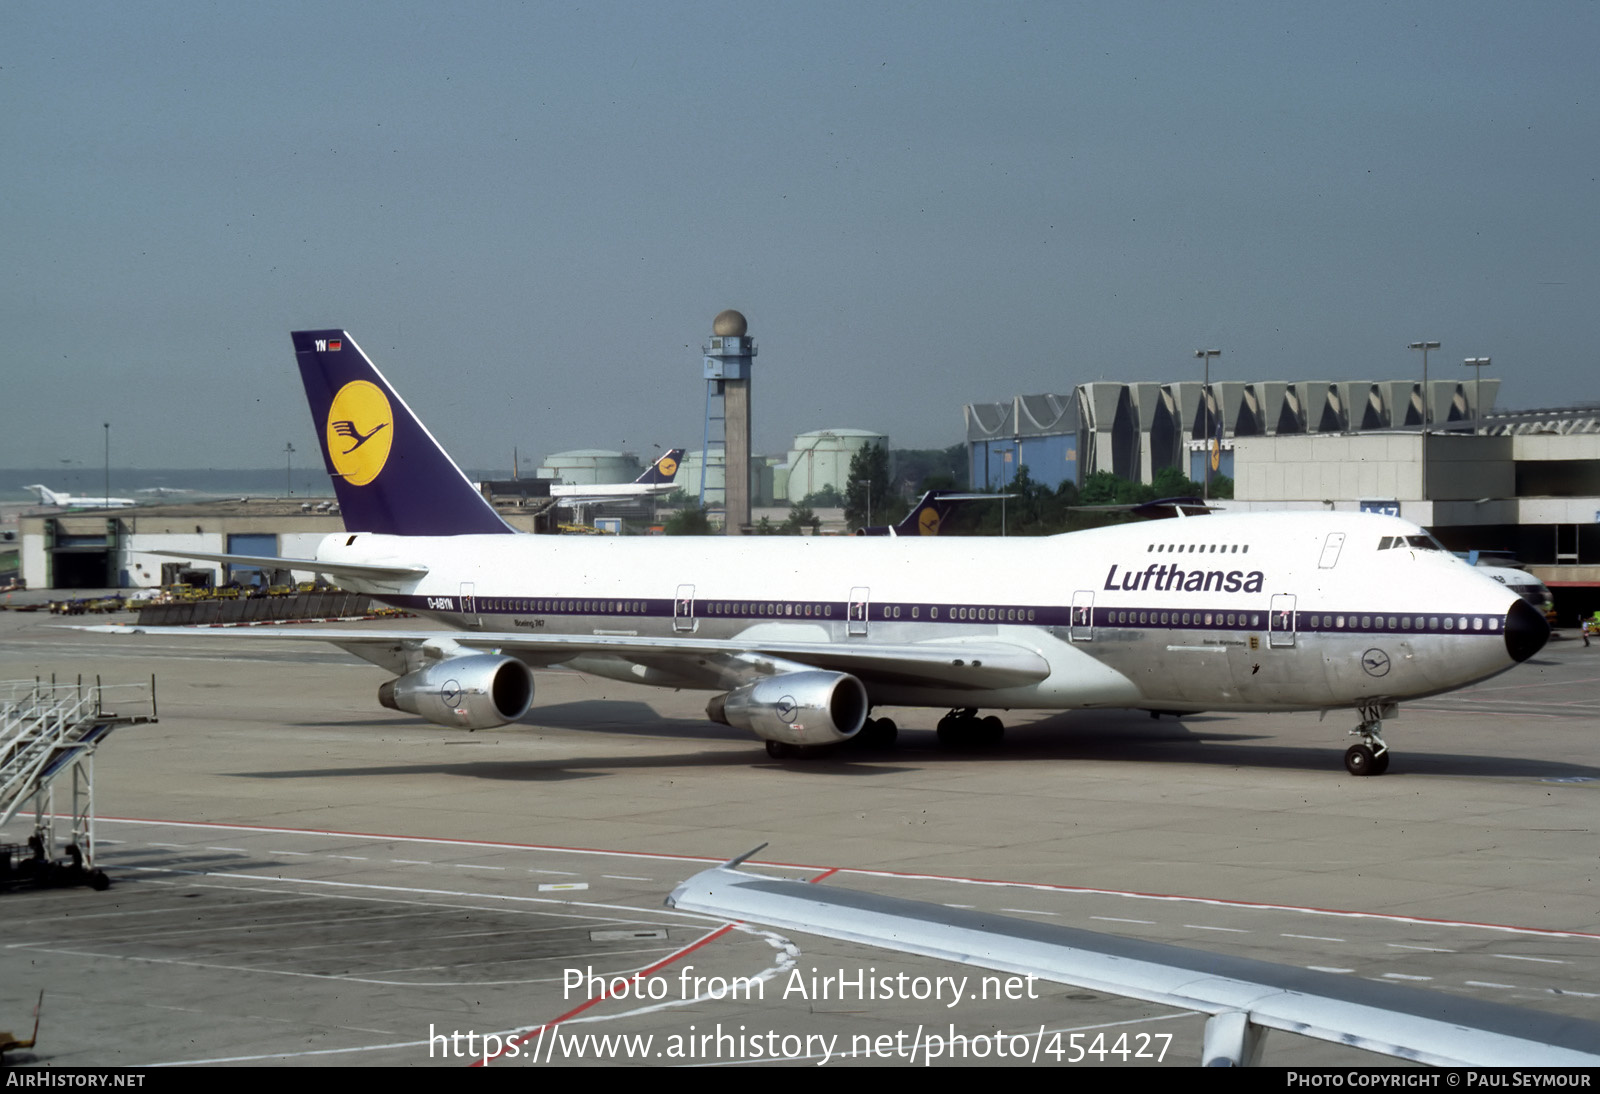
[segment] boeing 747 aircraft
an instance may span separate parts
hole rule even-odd
[[[533,667],[558,665],[628,682],[712,691],[708,716],[761,737],[774,758],[855,738],[892,742],[895,724],[869,715],[879,705],[939,708],[939,738],[949,744],[992,742],[1004,731],[992,709],[1132,708],[1155,712],[1352,710],[1358,718],[1345,766],[1355,775],[1382,774],[1391,758],[1380,728],[1399,702],[1455,689],[1506,670],[1536,654],[1550,634],[1542,616],[1513,592],[1451,555],[1419,527],[1395,517],[1349,512],[1236,514],[1115,526],[1042,538],[588,538],[518,535],[501,520],[347,333],[321,329],[293,333],[295,352],[348,531],[325,538],[311,560],[186,553],[183,557],[318,571],[348,588],[442,622],[455,632],[339,630],[300,634],[330,640],[396,675],[379,689],[379,702],[445,726],[486,729],[521,719],[534,699]]]
[[[674,481],[684,454],[684,448],[675,448],[666,452],[650,467],[631,483],[619,484],[553,484],[550,489],[550,496],[564,506],[626,501],[670,493],[674,488]]]

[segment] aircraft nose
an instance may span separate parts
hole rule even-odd
[[[1543,648],[1549,638],[1550,629],[1543,615],[1525,601],[1519,598],[1508,611],[1505,620],[1504,639],[1509,656],[1519,663],[1527,660]]]

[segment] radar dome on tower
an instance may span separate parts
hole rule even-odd
[[[713,334],[717,336],[732,337],[742,337],[746,335],[748,328],[746,319],[740,311],[729,309],[723,311],[716,316],[713,322]]]

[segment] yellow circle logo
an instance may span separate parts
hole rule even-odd
[[[676,460],[669,455],[662,458],[657,465],[660,473],[663,477],[670,478],[674,476],[678,468],[678,464]]]
[[[393,418],[389,401],[377,386],[367,381],[359,380],[345,384],[334,397],[328,413],[325,437],[328,451],[336,473],[352,485],[362,486],[374,481],[385,465],[393,441]]]
[[[940,520],[937,510],[932,507],[922,509],[918,515],[918,524],[919,534],[926,536],[935,536],[939,534]]]

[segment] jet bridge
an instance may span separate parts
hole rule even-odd
[[[106,685],[97,678],[92,685],[34,681],[0,682],[0,828],[25,807],[32,806],[35,830],[26,844],[0,844],[0,889],[16,884],[57,885],[88,884],[98,890],[106,889],[110,880],[95,865],[93,765],[95,751],[118,727],[157,722],[154,676],[148,684]],[[70,841],[57,853],[55,828],[58,817],[53,804],[56,784],[70,778],[72,797]],[[106,708],[108,699],[145,712],[120,714]]]

